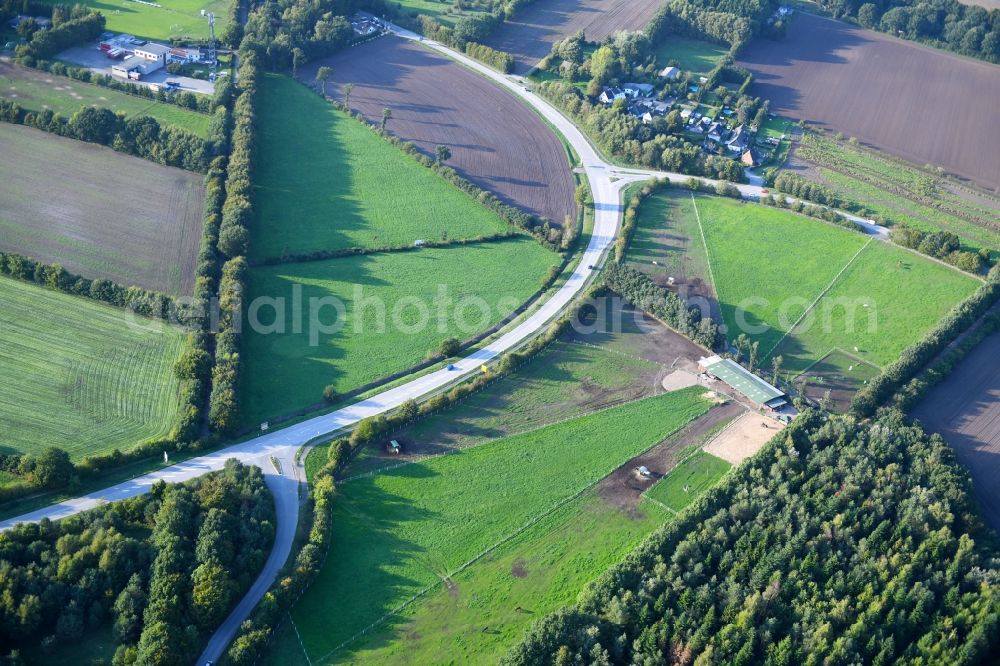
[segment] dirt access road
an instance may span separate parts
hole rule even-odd
[[[1000,190],[1000,134],[996,130],[996,110],[1000,104],[1000,67],[820,17],[799,13],[791,25],[784,42],[757,39],[740,54],[739,63],[755,74],[751,93],[771,100],[771,110],[849,136],[918,165],[933,164],[994,191]]]
[[[1000,532],[1000,334],[994,334],[983,341],[958,365],[947,379],[929,392],[911,413],[929,430],[940,433],[955,451],[957,456],[969,471],[974,483],[974,493],[982,507],[985,521]]]
[[[467,179],[511,204],[562,225],[567,215],[575,216],[574,183],[566,150],[539,115],[505,91],[451,59],[391,34],[304,67],[299,79],[319,89],[314,77],[319,65],[331,66],[332,74],[327,84],[327,95],[342,102],[346,83],[355,85],[349,99],[351,108],[362,113],[369,122],[380,123],[385,107],[393,112],[387,128],[392,134],[414,143],[422,153],[434,157],[437,145],[446,145],[453,155],[446,163]]]
[[[661,4],[658,0],[539,0],[518,11],[516,15],[497,29],[485,42],[490,47],[513,54],[515,61],[515,73],[524,74],[550,51],[553,43],[582,30],[589,41],[601,41],[612,33],[623,30],[633,31],[643,29]]]

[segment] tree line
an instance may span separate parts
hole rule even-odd
[[[35,31],[27,44],[19,44],[15,49],[15,55],[18,60],[30,66],[37,60],[51,58],[66,49],[84,42],[96,40],[105,30],[106,19],[100,12],[94,12],[85,6],[77,4],[70,9],[69,19],[57,23],[54,19],[52,29]]]
[[[509,666],[533,664],[762,664],[769,666],[830,663],[903,664],[951,663],[975,665],[996,656],[1000,612],[996,537],[983,524],[970,497],[971,483],[945,442],[908,423],[902,412],[888,411],[869,423],[808,411],[672,521],[581,593],[576,604],[539,620],[501,662]]]
[[[242,315],[242,297],[245,292],[248,267],[245,257],[249,244],[249,228],[253,218],[252,195],[252,173],[256,142],[254,119],[255,102],[259,80],[259,69],[254,51],[242,52],[238,80],[238,93],[234,106],[234,125],[225,190],[225,201],[222,206],[217,249],[227,259],[222,267],[219,285],[219,320],[215,340],[215,360],[211,382],[212,386],[209,401],[209,423],[213,431],[221,435],[233,434],[239,426],[239,376],[241,365],[241,339],[239,322]]]
[[[205,173],[216,147],[193,133],[177,127],[163,126],[153,117],[143,115],[131,116],[116,113],[107,108],[84,106],[69,119],[48,109],[39,112],[27,111],[11,100],[0,100],[0,120],[31,127],[65,137],[106,146],[123,153],[132,155],[165,165]]]
[[[856,0],[821,0],[820,4],[832,12],[834,17],[853,20],[865,27],[995,63],[1000,62],[1000,9],[988,9],[979,5],[967,5],[955,0],[882,0],[861,3]]]
[[[982,248],[977,252],[962,250],[961,239],[954,233],[942,231],[926,232],[901,224],[893,227],[890,231],[890,238],[897,244],[917,251],[923,254],[939,259],[964,271],[978,275],[991,265],[989,249]]]
[[[649,313],[682,335],[710,350],[718,348],[724,342],[724,335],[720,332],[717,324],[709,316],[704,316],[698,308],[690,306],[678,295],[653,283],[647,275],[622,263],[615,262],[605,268],[604,283],[612,290],[637,307]]]
[[[47,655],[88,635],[110,628],[116,649],[112,663],[169,666],[192,663],[208,635],[214,630],[251,583],[265,561],[274,537],[275,516],[273,500],[259,469],[228,460],[224,469],[181,485],[159,483],[146,495],[114,503],[56,522],[24,523],[4,533],[0,540],[0,639],[6,664],[35,662],[29,655]]]

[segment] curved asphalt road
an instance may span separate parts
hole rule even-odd
[[[56,520],[111,502],[146,493],[156,481],[181,482],[221,468],[229,457],[262,467],[275,498],[278,520],[275,542],[264,568],[249,592],[211,638],[198,663],[218,660],[242,623],[269,588],[290,553],[297,523],[302,470],[295,462],[295,453],[304,445],[320,437],[353,426],[362,419],[390,411],[409,400],[416,399],[479,371],[480,366],[529,339],[556,318],[582,290],[595,266],[600,267],[603,256],[617,234],[621,212],[620,193],[628,184],[653,178],[665,178],[677,183],[688,180],[690,175],[617,167],[605,161],[580,130],[548,102],[525,87],[522,78],[504,75],[441,44],[393,26],[394,33],[416,41],[451,58],[488,79],[533,108],[561,133],[579,156],[594,199],[595,221],[591,240],[574,272],[560,289],[530,315],[493,342],[453,364],[454,370],[441,369],[336,411],[258,437],[89,494],[0,522],[0,532],[20,522],[36,522],[44,518]],[[745,198],[760,198],[763,188],[753,185],[737,185]],[[850,215],[873,234],[882,236],[885,229]],[[269,459],[281,460],[282,474],[277,471]]]

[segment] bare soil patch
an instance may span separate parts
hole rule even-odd
[[[58,263],[68,270],[89,278],[103,278],[177,295],[192,294],[202,223],[203,191],[202,176],[118,153],[108,148],[67,139],[22,126],[0,123],[0,250],[20,253],[47,263]]]
[[[911,413],[929,430],[940,433],[955,451],[958,458],[967,468],[974,482],[974,493],[981,505],[986,522],[1000,532],[1000,334],[994,334],[986,339],[961,362],[947,379],[929,392]]]
[[[393,114],[387,125],[388,132],[413,143],[424,154],[434,157],[437,145],[447,145],[452,155],[447,164],[467,179],[511,204],[562,225],[567,215],[575,217],[574,182],[565,148],[541,118],[511,95],[480,76],[441,55],[401,38],[387,36],[313,63],[299,71],[301,80],[318,89],[315,74],[320,65],[330,66],[333,74],[326,85],[327,95],[343,102],[345,84],[355,85],[348,102],[370,122],[380,123],[384,109],[389,108]]]
[[[738,417],[746,411],[745,407],[733,400],[712,408],[711,410],[656,446],[626,463],[598,484],[598,494],[608,503],[625,511],[630,514],[636,511],[642,494],[670,471],[678,461],[678,454],[684,449],[698,442],[720,424]],[[639,475],[635,469],[640,466],[644,466],[652,473],[648,477]]]
[[[665,376],[661,383],[662,387],[667,391],[675,391],[699,384],[697,375],[687,370],[677,370]]]
[[[731,424],[704,447],[705,451],[730,463],[736,465],[757,452],[768,441],[784,427],[781,423],[760,414],[748,411]]]
[[[930,163],[993,190],[1000,188],[1000,134],[995,131],[995,115],[986,111],[1000,105],[1000,67],[934,49],[814,15],[799,14],[782,43],[758,39],[742,52],[739,62],[756,76],[752,93],[770,99],[772,111],[852,136],[879,149],[920,165]]]
[[[549,52],[554,42],[583,30],[589,41],[601,42],[609,35],[620,30],[640,30],[647,24],[661,3],[656,0],[540,0],[522,9],[510,20],[506,22],[486,40],[487,45],[512,54],[516,60],[515,73],[525,73]]]

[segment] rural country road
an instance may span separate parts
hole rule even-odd
[[[196,664],[218,663],[226,649],[235,636],[240,626],[271,586],[288,558],[296,533],[300,502],[300,492],[306,490],[304,468],[296,464],[294,448],[286,447],[283,457],[275,457],[277,464],[266,456],[250,462],[264,470],[265,481],[274,498],[276,513],[276,526],[274,542],[270,553],[260,573],[248,591],[211,637]]]
[[[354,425],[365,418],[391,411],[410,399],[417,399],[480,371],[481,366],[530,339],[561,314],[585,286],[618,232],[621,213],[621,192],[627,185],[654,177],[679,182],[688,181],[690,175],[617,167],[605,161],[584,134],[554,106],[527,88],[520,78],[504,75],[445,46],[394,26],[392,32],[442,53],[497,84],[534,109],[562,134],[578,155],[593,196],[595,217],[590,243],[568,280],[530,315],[485,346],[445,368],[423,376],[346,407],[156,471],[89,494],[0,522],[0,532],[19,523],[61,519],[105,504],[146,493],[157,481],[180,482],[220,469],[230,457],[262,467],[276,500],[278,522],[275,543],[264,569],[248,593],[211,639],[199,662],[217,661],[242,622],[267,590],[288,557],[297,523],[301,467],[294,464],[297,451],[303,446],[319,438]],[[762,187],[752,185],[737,185],[748,200],[761,197]],[[271,457],[281,461],[282,474],[272,468]],[[852,218],[871,227],[867,220]]]

